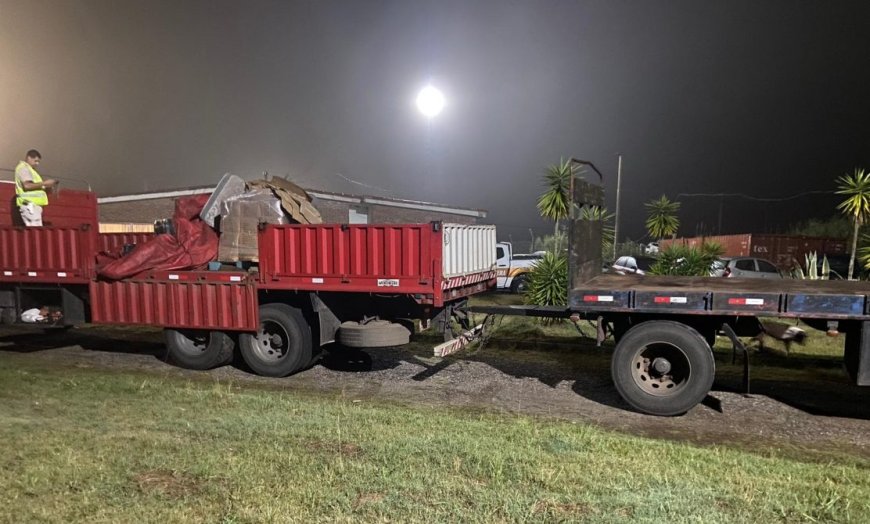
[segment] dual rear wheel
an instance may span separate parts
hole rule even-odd
[[[299,309],[283,304],[268,304],[260,307],[260,329],[256,334],[244,333],[239,336],[240,352],[247,365],[258,375],[272,377],[283,377],[309,367],[313,360],[313,349],[311,329],[303,314]]]
[[[246,364],[258,375],[273,377],[283,377],[304,369],[314,362],[311,330],[301,310],[284,304],[268,304],[260,307],[260,330],[256,333],[241,333],[238,338],[240,353]],[[189,369],[206,370],[232,363],[235,345],[234,338],[221,331],[165,329],[164,336],[170,359],[178,365]]]

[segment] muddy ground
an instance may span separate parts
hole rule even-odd
[[[617,395],[609,376],[609,349],[575,339],[545,340],[493,339],[486,348],[443,359],[431,357],[435,338],[418,335],[409,347],[363,351],[337,348],[324,354],[319,364],[291,378],[273,379],[254,376],[240,365],[204,372],[183,370],[165,362],[161,332],[150,329],[87,327],[46,334],[31,328],[3,327],[0,331],[0,366],[23,359],[47,367],[73,367],[132,370],[203,380],[231,381],[243,388],[264,388],[323,393],[355,399],[395,402],[421,406],[451,406],[585,422],[632,434],[709,444],[733,445],[762,452],[767,449],[816,455],[823,459],[829,453],[846,453],[870,458],[870,389],[851,385],[838,361],[754,356],[752,396],[741,394],[741,367],[731,364],[729,354],[717,352],[717,380],[707,400],[682,417],[660,418],[633,412]]]

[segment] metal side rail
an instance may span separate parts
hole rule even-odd
[[[475,305],[465,307],[464,310],[470,313],[479,313],[489,315],[524,316],[528,317],[551,318],[570,318],[571,312],[567,306],[551,306],[529,305]]]

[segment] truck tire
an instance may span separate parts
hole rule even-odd
[[[671,416],[683,414],[704,399],[711,389],[715,375],[715,362],[709,345],[695,329],[675,321],[659,320],[639,323],[627,331],[616,346],[611,363],[612,375],[616,388],[624,400],[638,411],[661,416]]]
[[[343,322],[339,331],[339,340],[343,346],[357,348],[369,348],[399,346],[409,343],[411,332],[404,326],[400,324],[382,320],[376,320],[364,324],[356,322]]]
[[[232,338],[225,333],[218,331],[164,329],[164,338],[170,360],[180,366],[188,369],[203,370],[211,369],[228,364],[232,361],[235,344]]]
[[[512,293],[517,294],[521,294],[525,292],[528,288],[528,284],[527,279],[525,274],[514,277],[511,283],[510,289]]]
[[[240,352],[247,365],[258,375],[272,377],[284,377],[301,370],[312,361],[312,336],[310,326],[300,310],[284,304],[267,304],[259,307],[260,327],[256,334],[244,333],[239,336]]]

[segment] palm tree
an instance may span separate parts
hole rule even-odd
[[[544,175],[545,192],[540,195],[537,203],[537,207],[542,217],[556,221],[554,233],[557,239],[559,238],[559,221],[568,217],[570,206],[570,197],[569,193],[571,177],[575,174],[575,165],[569,160],[560,159],[560,164],[549,166]],[[560,244],[557,240],[557,251]]]
[[[680,202],[670,201],[664,194],[657,200],[652,200],[644,204],[649,213],[645,225],[650,235],[655,238],[660,240],[666,237],[675,236],[679,227],[679,220],[676,214],[680,208]]]
[[[866,172],[862,169],[856,169],[851,175],[845,174],[837,178],[837,189],[836,194],[847,196],[837,207],[842,213],[849,217],[853,225],[852,245],[850,253],[849,273],[848,278],[852,279],[853,275],[859,229],[866,219],[870,210],[870,172]]]

